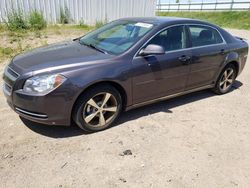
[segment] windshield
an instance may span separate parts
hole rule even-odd
[[[114,54],[116,55],[120,54],[124,52],[134,44],[141,38],[151,29],[153,25],[148,23],[136,22],[131,21],[119,20],[120,21],[115,21],[108,24],[80,38],[80,44],[89,46],[104,53]]]

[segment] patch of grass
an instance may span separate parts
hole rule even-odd
[[[84,23],[84,20],[80,20],[79,25],[76,25],[80,28],[88,29],[90,26]]]
[[[13,38],[23,38],[27,33],[28,32],[20,31],[10,31],[6,34],[10,37]]]
[[[21,32],[24,30],[32,29],[33,30],[40,30],[46,28],[47,24],[46,21],[41,13],[36,10],[30,12],[27,17],[26,17],[21,9],[11,9],[11,11],[8,11],[7,14],[7,19],[4,21],[6,26],[8,30],[16,32]],[[0,29],[2,29],[1,27]]]
[[[61,7],[60,8],[60,14],[59,23],[64,24],[69,24],[71,20],[70,12],[67,6],[63,7],[65,8]]]
[[[95,26],[95,28],[99,28],[103,26],[104,24],[105,26],[105,22],[101,21],[96,21]]]
[[[15,50],[9,47],[3,48],[5,47],[0,47],[0,57],[11,57],[14,52],[15,52]]]
[[[25,46],[25,50],[31,50],[32,48],[30,44],[28,44]]]
[[[68,32],[76,32],[83,31],[81,32],[85,33],[91,30],[95,29],[95,26],[86,25],[68,24],[67,25],[61,24],[63,25],[59,24],[55,24],[57,25],[48,25],[47,29],[43,31],[46,31],[50,33],[54,33],[58,35],[64,34]]]
[[[40,30],[46,28],[47,24],[45,19],[44,18],[42,13],[37,11],[38,10],[33,10],[35,11],[30,12],[29,16],[29,20],[30,28],[36,30]]]
[[[27,36],[27,32],[21,31],[16,32],[12,31],[8,31],[7,34],[7,35],[9,39],[10,44],[12,44],[18,42],[22,40]]]
[[[95,26],[86,25],[82,25],[81,24],[77,25],[68,25],[63,28],[69,30],[71,29],[74,29],[88,31],[95,29]]]
[[[0,38],[2,39],[0,45],[0,63],[5,61],[5,59],[10,58],[16,55],[25,51],[30,50],[36,47],[49,45],[48,44],[48,43],[55,42],[60,40],[60,38],[61,37],[57,35],[62,35],[61,40],[65,40],[65,37],[70,38],[74,38],[80,36],[81,36],[85,33],[95,28],[93,27],[95,26],[81,25],[61,25],[57,24],[59,25],[48,25],[45,29],[41,30],[35,30],[31,29],[25,30],[10,31],[7,27],[3,26],[3,32],[0,32]],[[57,38],[54,42],[54,37]]]
[[[15,31],[19,30],[28,29],[28,24],[23,12],[21,9],[17,9],[19,10],[12,9],[12,10],[7,12],[7,20],[5,20],[5,23],[7,27],[10,31]]]
[[[41,38],[42,34],[40,31],[36,30],[34,33],[34,36],[37,38]]]
[[[17,51],[22,52],[23,50],[22,44],[20,40],[19,42],[18,40],[17,45],[18,43],[17,47]]]
[[[4,25],[0,23],[0,32],[6,31],[5,30],[5,29]]]
[[[224,12],[225,11],[221,12],[157,12],[157,15],[160,16],[179,17],[184,17],[189,18],[198,19],[206,21],[213,23],[222,27],[229,28],[243,29],[247,29],[250,30],[250,11],[228,11]]]
[[[54,25],[49,25],[46,30],[47,31],[49,31],[56,34],[57,35],[61,35],[62,33],[61,34],[62,27],[56,24]],[[63,28],[67,26],[65,25],[63,25]]]

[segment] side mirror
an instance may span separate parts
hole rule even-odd
[[[161,45],[150,44],[148,45],[143,49],[139,52],[139,55],[143,56],[152,55],[160,55],[165,54],[165,52],[164,47],[160,46]]]

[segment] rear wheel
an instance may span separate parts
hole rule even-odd
[[[224,68],[219,77],[213,90],[216,94],[224,94],[228,92],[229,92],[232,87],[237,75],[236,69],[234,65],[233,64],[229,64]]]
[[[122,107],[122,102],[120,94],[113,86],[109,85],[101,85],[103,86],[98,86],[89,90],[81,96],[76,103],[73,114],[73,118],[77,125],[82,129],[89,131],[99,131],[107,128],[111,126],[115,121],[118,117],[121,111]]]

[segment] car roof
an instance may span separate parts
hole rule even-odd
[[[168,24],[185,23],[199,23],[211,25],[210,23],[203,21],[189,18],[173,17],[163,17],[158,16],[154,17],[132,17],[119,19],[121,20],[134,21],[139,22],[143,22],[152,24],[157,25]]]

